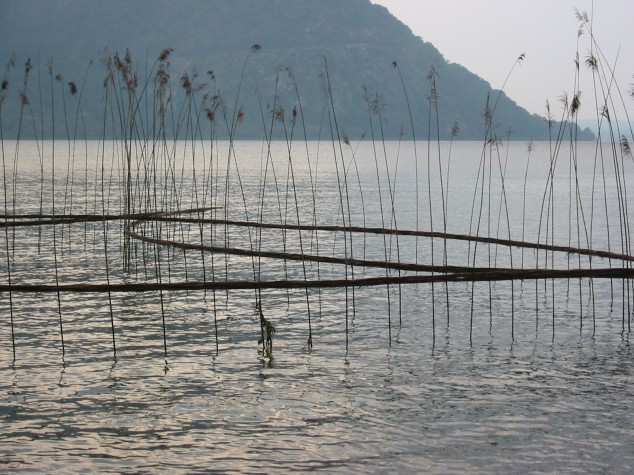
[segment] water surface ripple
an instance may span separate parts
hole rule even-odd
[[[314,347],[308,348],[308,309],[304,290],[262,290],[263,312],[276,328],[272,357],[262,353],[254,291],[71,294],[12,294],[17,359],[12,353],[8,294],[0,294],[0,473],[178,473],[323,471],[353,473],[515,473],[519,472],[634,473],[634,355],[627,327],[631,287],[626,280],[558,280],[533,282],[455,283],[363,288],[308,290]],[[139,245],[130,272],[122,271],[120,229],[116,223],[58,226],[58,276],[63,283],[156,281],[159,270],[152,262],[152,248]],[[16,229],[11,260],[13,283],[53,282],[52,227]],[[202,265],[200,252],[161,251],[163,277],[174,281],[210,279],[212,265],[220,279],[253,278],[253,261],[246,257],[217,255]],[[451,232],[468,232],[474,176],[480,144],[456,144],[450,185],[448,227]],[[263,259],[257,271],[263,280],[282,278],[342,278],[342,266],[293,263]],[[522,207],[525,162],[509,163],[507,185],[509,206],[526,214],[526,240],[537,240],[539,206]],[[481,245],[471,265],[531,266],[546,253]],[[413,229],[411,171],[404,144],[396,205],[400,229]],[[337,224],[339,208],[332,174],[325,170],[319,174],[320,224]],[[351,188],[353,225],[379,226],[380,216],[370,201],[373,167],[360,162],[368,201],[363,215]],[[537,144],[527,195],[533,203],[540,201],[548,165],[548,144]],[[386,258],[383,237],[355,235],[355,257]],[[516,214],[510,226],[500,225],[500,209],[488,209],[488,233],[520,238],[524,221]],[[341,256],[343,245],[330,234],[304,236],[312,251]],[[472,254],[465,243],[448,243],[448,263],[464,266]],[[561,253],[545,260],[548,266],[590,266],[588,259]],[[600,211],[596,210],[592,245],[599,250],[609,248]],[[172,226],[172,239],[200,243],[198,228]],[[244,188],[259,186],[260,168],[244,166]],[[414,262],[414,240],[403,237],[399,244],[403,262]],[[278,230],[265,230],[261,236],[269,250],[282,248]],[[37,172],[30,190],[24,170],[22,193],[37,198]],[[232,244],[246,246],[246,231],[238,228],[231,236]],[[229,218],[245,219],[235,186],[236,199]],[[421,261],[430,262],[430,241],[419,242]],[[290,230],[283,244],[296,253],[299,241]],[[356,276],[384,275],[384,269],[356,269]],[[274,222],[278,208],[269,204],[263,221]],[[435,240],[436,263],[444,261],[442,240]],[[571,231],[556,229],[555,242],[567,242]],[[116,355],[113,350],[109,307],[113,307]],[[37,205],[25,198],[22,212],[37,212]],[[108,275],[105,271],[104,234],[109,241]],[[557,197],[558,218],[570,211]],[[65,353],[61,350],[59,312],[61,308]],[[596,258],[592,266],[621,265]],[[591,179],[585,176],[578,179],[587,191]],[[421,229],[431,228],[427,217],[421,221]],[[511,152],[522,157],[524,144]],[[312,221],[312,208],[307,208],[306,222]],[[213,237],[223,243],[224,229]],[[499,194],[488,200],[500,206]],[[435,231],[443,220],[436,214]]]

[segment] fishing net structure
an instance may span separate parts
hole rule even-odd
[[[171,83],[166,49],[143,80],[129,55],[107,58],[103,97],[103,126],[94,140],[81,133],[82,106],[51,86],[51,96],[43,99],[63,104],[63,114],[49,120],[66,131],[66,140],[2,139],[2,188],[0,293],[15,357],[16,328],[20,326],[20,296],[54,295],[63,350],[65,303],[87,293],[107,296],[113,347],[116,355],[117,310],[112,295],[136,293],[160,294],[165,353],[167,341],[163,295],[172,291],[200,292],[214,304],[222,292],[225,300],[235,291],[252,291],[252,305],[260,320],[262,345],[271,349],[274,328],[264,311],[268,291],[303,290],[310,348],[313,343],[311,319],[320,306],[320,288],[339,291],[348,344],[348,314],[355,309],[355,289],[375,287],[387,296],[388,331],[391,339],[392,314],[400,314],[400,289],[406,285],[426,286],[432,306],[432,325],[435,329],[435,293],[444,291],[447,316],[451,307],[448,283],[510,282],[510,320],[514,319],[515,281],[577,281],[595,308],[594,281],[620,282],[617,291],[612,285],[610,303],[619,292],[622,311],[621,331],[629,331],[633,300],[628,181],[633,170],[628,133],[612,127],[615,112],[601,112],[610,133],[598,139],[589,158],[581,155],[575,133],[580,94],[564,105],[562,122],[548,121],[554,135],[535,166],[531,159],[533,144],[528,143],[523,156],[510,155],[511,140],[502,140],[495,124],[495,101],[486,104],[483,142],[471,147],[472,158],[456,162],[452,155],[453,140],[442,142],[431,133],[422,143],[413,133],[389,144],[384,138],[379,95],[366,94],[369,133],[354,144],[339,126],[326,62],[324,66],[324,134],[310,141],[302,130],[301,93],[290,75],[293,97],[279,95],[279,74],[267,106],[258,91],[255,111],[243,108],[241,93],[225,101],[217,85],[199,85],[186,72],[180,79],[180,88]],[[247,112],[262,116],[261,141],[251,141],[247,153],[240,138],[240,124]],[[29,60],[25,72],[24,87],[17,96],[20,120],[37,132],[36,115],[28,97]],[[430,82],[429,116],[438,115],[436,83]],[[61,82],[48,66],[51,85]],[[3,108],[10,100],[3,86]],[[527,184],[533,165],[539,169]],[[80,93],[72,82],[71,95]]]

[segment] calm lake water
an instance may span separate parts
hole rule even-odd
[[[631,283],[621,280],[559,279],[468,283],[464,282],[318,289],[261,290],[263,315],[275,326],[272,354],[263,352],[254,290],[84,293],[1,293],[0,303],[0,473],[201,473],[238,471],[248,473],[306,471],[382,473],[515,473],[519,472],[630,473],[634,470],[634,352],[630,343]],[[600,154],[595,143],[581,143],[552,154],[549,143],[505,143],[494,149],[475,142],[341,144],[328,142],[293,143],[289,154],[287,142],[246,142],[209,144],[184,142],[160,149],[132,147],[131,212],[158,211],[216,206],[214,218],[271,223],[338,225],[443,231],[628,253],[627,232],[619,219],[632,203],[622,184],[632,177],[632,160],[614,162],[608,145]],[[122,221],[3,228],[0,240],[0,283],[30,284],[111,283],[258,280],[317,280],[386,276],[385,268],[333,264],[189,251],[132,240],[126,270]],[[619,261],[459,241],[357,233],[298,231],[148,220],[135,228],[142,235],[179,242],[271,251],[441,265],[528,268],[622,267]],[[126,212],[126,152],[124,143],[5,142],[8,214],[110,214]],[[11,340],[11,312],[15,334],[15,360]],[[63,325],[64,353],[60,336],[60,314]],[[115,329],[116,357],[113,351],[112,323]]]

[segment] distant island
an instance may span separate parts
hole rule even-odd
[[[102,135],[103,105],[108,60],[128,60],[139,89],[155,87],[158,59],[164,51],[170,54],[161,63],[170,85],[173,104],[194,90],[202,98],[195,103],[199,114],[205,114],[204,101],[219,95],[230,117],[241,116],[235,139],[260,139],[275,114],[295,114],[298,126],[293,133],[312,138],[328,137],[335,133],[357,140],[375,135],[385,139],[546,140],[557,124],[535,114],[530,114],[484,80],[458,64],[449,63],[433,45],[416,36],[386,9],[367,0],[134,0],[60,0],[56,1],[23,0],[2,3],[0,56],[3,78],[1,114],[3,138],[66,138],[79,132],[87,139]],[[594,139],[593,132],[570,124],[576,140]],[[325,109],[333,108],[338,123],[327,123]],[[147,99],[134,107],[152,109]],[[282,131],[271,132],[271,139],[279,138]],[[25,69],[30,73],[25,83]]]

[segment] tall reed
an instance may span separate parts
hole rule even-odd
[[[497,116],[503,90],[524,55],[515,60],[498,94],[486,97],[480,157],[476,157],[468,234],[450,233],[456,197],[452,148],[459,131],[457,124],[451,129],[447,155],[442,140],[441,76],[434,66],[427,78],[427,101],[420,108],[427,117],[426,172],[420,168],[414,109],[399,63],[393,62],[408,110],[409,132],[403,124],[395,150],[387,142],[388,127],[381,93],[362,90],[368,130],[354,147],[341,122],[328,63],[323,57],[323,118],[315,155],[309,144],[300,88],[290,68],[276,68],[272,94],[262,89],[272,84],[256,81],[255,91],[248,90],[251,57],[261,49],[256,43],[246,54],[233,97],[222,96],[213,71],[203,81],[192,68],[172,78],[169,47],[143,68],[128,51],[103,55],[105,74],[97,157],[92,171],[87,156],[82,177],[77,162],[83,117],[82,98],[90,64],[80,87],[49,65],[50,126],[67,144],[45,143],[44,118],[38,127],[29,97],[32,63],[27,61],[18,94],[17,138],[11,151],[5,142],[6,108],[12,63],[5,70],[0,97],[0,140],[3,170],[5,278],[9,306],[13,354],[15,360],[14,301],[16,292],[50,292],[56,294],[62,357],[66,357],[62,296],[67,292],[101,292],[107,294],[114,359],[126,342],[116,334],[126,322],[118,320],[113,292],[154,292],[161,315],[162,350],[167,364],[168,343],[178,315],[173,304],[177,292],[212,298],[216,356],[219,352],[221,296],[224,290],[226,312],[235,291],[247,289],[254,298],[263,356],[272,364],[273,335],[283,332],[267,298],[285,291],[287,310],[291,312],[291,289],[301,289],[307,316],[307,350],[313,349],[315,292],[322,308],[321,288],[340,288],[345,314],[345,341],[348,349],[358,306],[355,291],[360,286],[383,286],[387,295],[387,335],[391,345],[394,287],[399,289],[399,322],[402,326],[403,283],[425,284],[431,288],[431,339],[436,345],[436,283],[443,283],[447,329],[451,315],[449,282],[470,282],[469,338],[473,345],[478,294],[475,287],[488,290],[488,326],[491,335],[499,309],[496,303],[497,281],[510,281],[510,338],[514,342],[518,331],[514,280],[535,279],[536,334],[540,326],[540,295],[552,314],[552,339],[562,303],[556,292],[563,278],[568,301],[578,291],[579,330],[587,331],[586,296],[592,304],[592,333],[597,332],[594,279],[610,278],[611,301],[622,300],[621,331],[629,333],[632,308],[632,265],[627,183],[631,165],[630,130],[623,130],[616,116],[624,99],[614,83],[614,65],[601,53],[589,19],[580,13],[581,28],[589,33],[591,46],[586,65],[596,85],[590,94],[580,92],[581,62],[577,56],[572,94],[562,96],[560,119],[555,123],[548,105],[548,160],[537,203],[535,230],[530,228],[528,183],[533,150],[529,142],[521,193],[521,219],[512,207],[511,164],[511,130],[502,142]],[[50,232],[53,246],[37,248],[41,258],[53,257],[52,284],[32,284],[19,272],[19,228],[35,225],[43,236]],[[577,135],[581,99],[592,95],[600,126],[588,205]],[[23,137],[32,125],[39,156],[39,213],[22,215],[19,188],[24,176],[22,160]],[[71,262],[79,223],[84,223],[84,253],[92,229],[93,252],[103,252],[102,273],[83,285],[65,281],[66,262]],[[262,122],[259,170],[244,168],[239,141],[243,122],[253,112],[245,105],[250,92],[256,97]],[[411,136],[413,150],[415,229],[401,229],[402,149]],[[318,173],[333,167],[333,210],[319,198],[326,183]],[[467,265],[455,266],[450,249],[466,250]],[[599,250],[599,223],[605,228],[607,250]],[[421,230],[424,204],[428,206],[428,229]],[[327,277],[322,264],[333,265],[334,277]],[[535,253],[534,263],[523,257],[528,248]],[[363,159],[371,160],[369,176],[364,174]],[[44,110],[45,93],[39,88],[40,111]],[[598,268],[599,259],[607,259],[608,268]],[[426,198],[419,187],[426,180]],[[358,152],[363,142],[368,157]],[[367,179],[376,193],[368,194]],[[85,155],[89,147],[83,130]],[[65,148],[67,162],[59,163]]]

